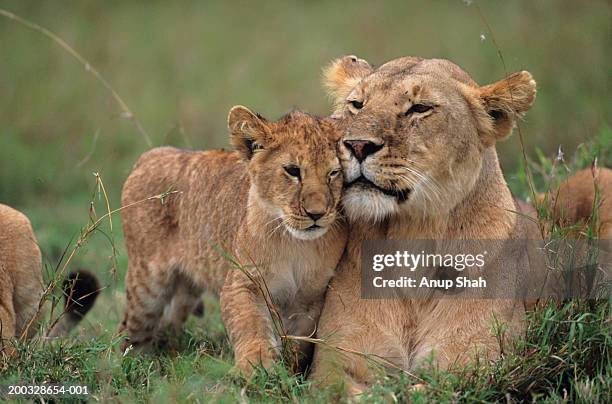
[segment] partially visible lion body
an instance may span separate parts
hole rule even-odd
[[[0,204],[0,327],[2,339],[16,338],[32,338],[39,330],[38,325],[45,312],[41,302],[46,286],[43,280],[41,252],[29,219],[22,213],[8,206]],[[79,269],[71,272],[63,283],[65,306],[62,315],[47,332],[46,336],[52,338],[65,336],[77,325],[93,305],[99,293],[100,288],[96,277],[85,270]],[[14,350],[10,346],[7,350],[10,354]]]
[[[221,294],[222,315],[235,351],[237,367],[249,375],[251,366],[261,362],[267,367],[278,354],[279,342],[265,299],[269,298],[278,309],[286,332],[292,335],[308,336],[314,333],[327,285],[334,272],[346,243],[346,230],[336,221],[336,207],[342,187],[341,176],[326,185],[326,176],[331,164],[339,167],[335,151],[335,139],[329,134],[319,133],[311,118],[294,113],[287,126],[278,123],[277,129],[286,134],[281,146],[303,165],[301,191],[286,190],[284,184],[294,182],[277,162],[267,157],[274,149],[260,151],[253,146],[268,148],[266,139],[242,139],[240,133],[232,140],[240,152],[218,151],[193,152],[164,147],[147,152],[139,159],[123,188],[122,204],[126,206],[172,189],[180,193],[170,195],[163,203],[158,200],[139,203],[124,210],[122,216],[129,261],[127,277],[127,310],[124,324],[132,344],[148,343],[158,331],[169,325],[179,328],[196,305],[205,289]],[[294,217],[303,204],[309,210],[320,201],[328,200],[320,208],[320,222],[329,227],[325,234],[313,240],[300,240],[288,233],[284,226],[287,216],[283,219],[274,203],[280,197],[282,204]],[[258,122],[230,122],[230,128],[238,132],[252,129]],[[235,260],[254,278],[255,283],[230,261]]]
[[[546,217],[541,218],[533,204],[515,198],[517,209],[521,216],[527,218],[523,220],[526,230],[526,238],[537,240],[546,240],[550,237],[551,227],[556,226],[562,229],[563,236],[567,239],[582,239],[593,236],[599,240],[599,248],[608,253],[612,251],[612,170],[604,167],[594,167],[581,170],[563,180],[557,187],[536,196],[546,212]],[[525,306],[529,309],[545,303],[545,299],[528,299]],[[546,275],[548,267],[543,263],[537,266],[532,265],[532,269],[537,268],[543,275],[543,279],[547,279]],[[572,260],[586,259],[575,256]],[[577,277],[575,282],[579,282]]]
[[[41,253],[29,219],[22,213],[10,207],[0,204],[0,325],[2,338],[19,337],[26,331],[26,336],[31,336],[37,329],[37,321],[30,323],[38,310],[39,302],[44,290],[43,280],[41,270]]]
[[[538,217],[538,213],[533,204],[515,198],[519,212],[528,219],[524,221],[527,228],[527,238],[534,239],[542,239],[542,234],[548,239],[552,226],[559,226],[566,238],[582,239],[593,236],[599,240],[599,247],[608,252],[612,252],[612,170],[604,167],[595,167],[581,170],[563,180],[558,187],[536,196],[548,215],[546,219]],[[530,301],[529,306],[534,304]]]
[[[567,236],[582,238],[587,227],[592,229],[596,238],[603,240],[612,240],[612,170],[604,167],[596,167],[589,169],[583,169],[563,180],[558,187],[535,197],[542,203],[546,202],[545,208],[555,223],[553,224],[571,230]],[[538,218],[537,211],[533,204],[514,198],[519,212],[526,217],[530,218],[528,226],[528,238],[539,239],[543,237],[537,224]],[[548,233],[549,229],[544,227],[544,234]],[[610,242],[602,241],[604,246]],[[547,223],[549,227],[554,223]]]
[[[553,211],[559,225],[563,227],[568,226],[576,226],[595,225],[596,236],[601,239],[612,240],[612,169],[602,167],[582,170],[562,181],[558,189],[549,191],[547,199],[549,208]],[[577,233],[583,229],[576,229]]]
[[[326,72],[327,85],[336,97],[336,117],[345,121],[346,127],[339,152],[344,171],[346,187],[343,204],[350,226],[350,236],[346,252],[331,283],[319,324],[318,335],[328,343],[317,346],[313,366],[313,378],[320,381],[344,381],[349,392],[355,394],[367,387],[374,376],[368,360],[358,355],[338,354],[326,345],[339,347],[344,351],[357,351],[373,358],[381,358],[407,370],[422,366],[432,354],[436,366],[446,368],[467,363],[477,354],[485,358],[495,358],[512,338],[524,330],[524,308],[521,301],[505,299],[484,300],[464,299],[413,300],[407,299],[361,299],[361,243],[366,240],[454,239],[465,240],[517,239],[523,237],[524,230],[515,213],[517,209],[501,172],[494,144],[509,135],[516,121],[531,105],[535,96],[535,83],[528,72],[516,73],[497,83],[480,87],[456,65],[444,60],[406,57],[394,60],[376,68],[363,69],[365,61],[352,57],[346,57],[335,62]],[[494,331],[496,319],[502,325],[504,335],[497,337]],[[507,287],[512,291],[518,285],[510,281]],[[344,85],[348,76],[351,86]]]

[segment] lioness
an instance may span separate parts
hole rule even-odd
[[[293,112],[272,123],[243,107],[231,108],[228,119],[231,141],[236,151],[186,151],[168,147],[157,148],[142,155],[123,187],[122,204],[126,206],[173,188],[181,194],[171,194],[164,204],[154,201],[134,205],[122,212],[129,262],[126,278],[127,292],[127,310],[122,328],[127,329],[130,344],[137,348],[146,346],[167,326],[180,327],[197,304],[204,288],[220,294],[222,315],[234,348],[237,367],[247,375],[252,372],[252,364],[269,365],[281,344],[274,326],[280,321],[287,334],[306,336],[314,333],[325,291],[345,246],[346,233],[337,211],[343,180],[336,149],[339,132],[331,120],[318,118],[299,112]],[[271,315],[268,306],[272,302],[281,316]],[[242,269],[235,268],[230,259],[242,264]]]
[[[515,335],[523,330],[523,303],[509,300],[413,300],[403,299],[369,300],[360,298],[361,244],[363,240],[390,239],[510,239],[520,237],[513,199],[501,173],[494,143],[509,136],[517,120],[530,108],[536,94],[536,84],[529,72],[521,71],[491,85],[479,86],[461,68],[447,60],[406,57],[393,60],[375,69],[356,57],[345,57],[333,63],[326,73],[326,83],[335,97],[336,109],[335,115],[347,124],[338,149],[345,178],[344,210],[350,225],[350,237],[336,277],[332,279],[318,327],[318,335],[328,343],[316,346],[312,377],[320,381],[343,380],[352,394],[362,391],[372,379],[373,375],[364,356],[346,354],[352,351],[362,352],[371,358],[383,358],[404,369],[413,369],[433,354],[436,364],[443,368],[466,362],[477,352],[493,357],[500,349],[497,338],[492,335],[493,316],[506,325],[506,335]],[[341,354],[328,346],[340,347]]]
[[[38,330],[37,324],[41,316],[39,305],[45,289],[42,273],[41,253],[29,219],[23,213],[0,203],[0,335],[2,339],[17,337],[32,337]],[[74,271],[64,285],[66,296],[65,316],[49,331],[50,338],[64,335],[79,322],[83,315],[92,307],[99,290],[96,277],[84,271]]]

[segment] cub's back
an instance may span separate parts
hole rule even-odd
[[[183,150],[171,147],[160,147],[144,153],[139,159],[125,183],[122,192],[122,206],[127,207],[122,212],[125,239],[130,259],[142,259],[159,262],[163,266],[170,265],[196,269],[217,269],[223,259],[218,252],[210,253],[216,244],[231,250],[234,240],[235,232],[245,215],[249,182],[246,167],[235,152],[219,150],[207,151],[197,151]],[[220,286],[222,275],[203,271],[206,282],[215,288]],[[158,198],[146,199],[168,192],[163,201]]]

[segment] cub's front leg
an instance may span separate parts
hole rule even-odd
[[[268,368],[279,356],[280,342],[277,337],[271,315],[263,295],[266,289],[261,279],[253,281],[240,271],[235,269],[228,274],[220,295],[221,311],[222,317],[234,349],[236,366],[247,378],[253,373],[253,366],[262,365]],[[257,286],[256,282],[260,283],[262,287]]]

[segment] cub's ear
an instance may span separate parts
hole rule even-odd
[[[328,94],[332,99],[336,106],[343,103],[346,98],[357,83],[370,74],[374,70],[368,62],[355,56],[345,56],[331,62],[328,66],[323,69],[323,83],[327,90]]]
[[[243,106],[234,106],[230,111],[228,117],[228,126],[230,133],[230,139],[232,144],[244,160],[250,160],[255,152],[264,148],[266,141],[269,136],[268,122],[261,116],[252,112],[247,108]]]
[[[521,118],[530,108],[536,96],[536,83],[531,74],[526,71],[522,71],[513,74],[495,83],[484,86],[479,89],[479,95],[487,115],[484,119],[489,121],[482,123],[485,128],[484,133],[488,133],[491,141],[501,140],[509,136],[517,120]]]

